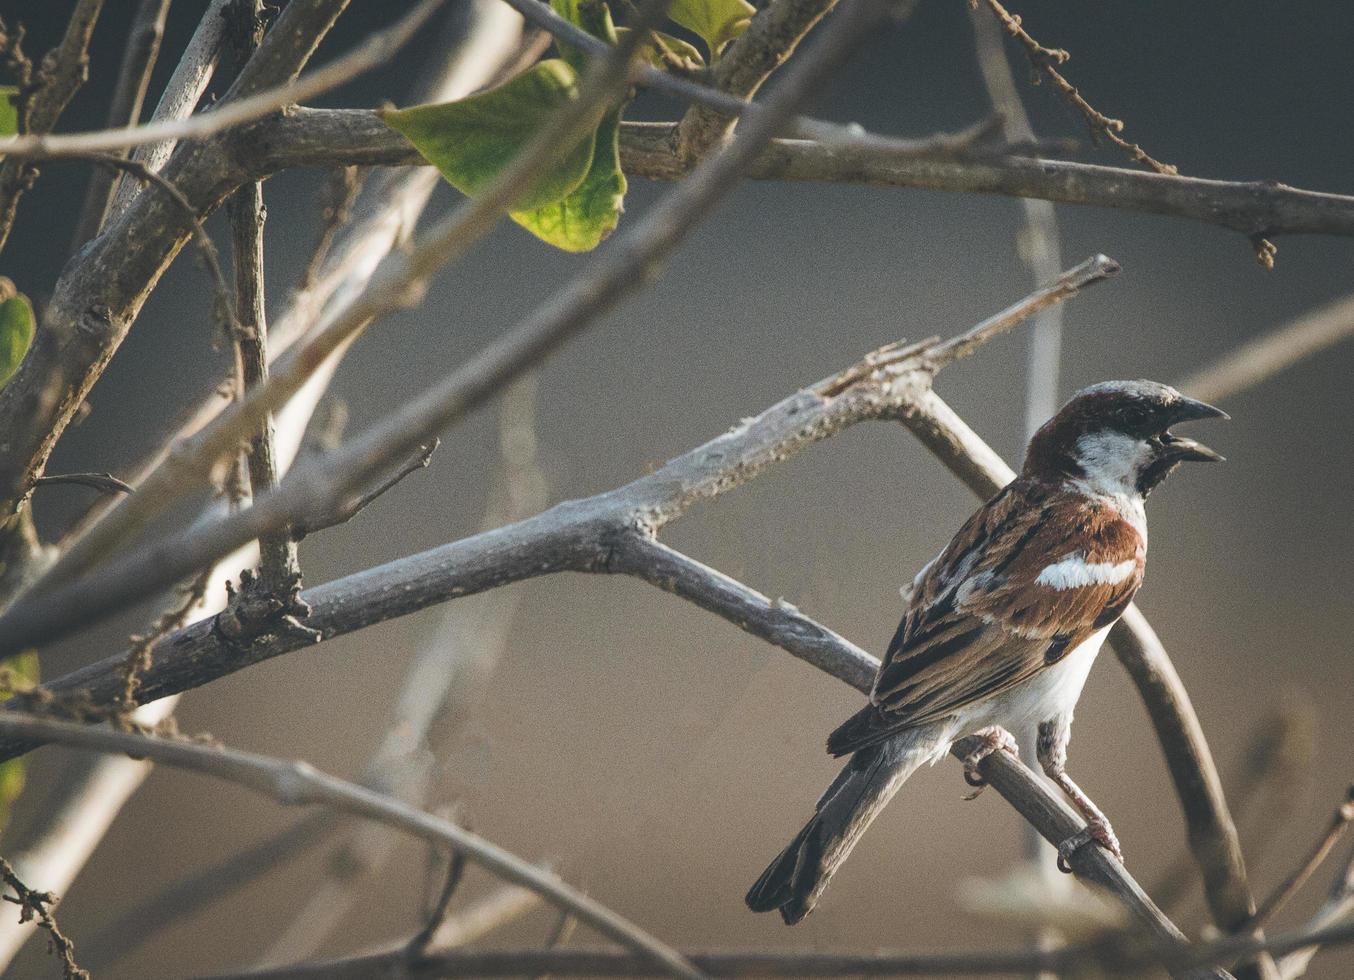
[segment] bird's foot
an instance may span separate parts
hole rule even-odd
[[[1086,826],[1058,845],[1057,868],[1064,873],[1073,873],[1069,861],[1077,851],[1088,844],[1094,843],[1108,850],[1122,865],[1124,858],[1120,844],[1109,822],[1103,815],[1089,820]]]
[[[964,800],[971,800],[977,797],[985,787],[986,783],[978,769],[979,764],[995,751],[1004,751],[1019,759],[1019,749],[1015,738],[1006,730],[998,726],[989,726],[973,733],[973,737],[981,740],[975,749],[963,758],[964,780],[975,790],[965,796]]]

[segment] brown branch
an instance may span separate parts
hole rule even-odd
[[[69,102],[88,76],[88,50],[104,0],[79,0],[68,20],[62,40],[43,57],[28,90],[18,93],[24,105],[22,113],[25,135],[11,138],[18,140],[41,140],[53,128]],[[37,170],[26,161],[6,158],[0,164],[0,251],[4,248],[16,216],[19,198],[37,177]]]
[[[1055,68],[1070,59],[1070,54],[1066,50],[1045,48],[1023,29],[1020,16],[1011,15],[998,0],[986,0],[987,4],[1001,22],[1005,29],[1023,45],[1034,69],[1048,77],[1058,91],[1084,118],[1094,137],[1104,137],[1132,158],[1160,175],[1176,176],[1179,172],[1177,167],[1161,162],[1146,152],[1140,145],[1121,136],[1124,126],[1122,120],[1110,118],[1092,106],[1079,91]],[[1272,270],[1277,249],[1273,242],[1257,233],[1251,238],[1257,261],[1268,270]]]
[[[749,168],[748,177],[761,180],[814,181],[1009,196],[1157,214],[1225,228],[1247,236],[1297,234],[1354,235],[1354,196],[1310,191],[1271,181],[1229,181],[1151,173],[1118,167],[1018,156],[993,156],[978,144],[977,152],[955,147],[951,138],[914,140],[852,135],[829,142],[803,139],[775,139]],[[258,152],[251,159],[251,175],[263,176],[291,167],[332,167],[346,165],[427,165],[407,141],[389,129],[369,110],[303,109],[242,127],[237,136]],[[627,123],[622,126],[622,162],[627,174],[659,180],[680,180],[692,169],[675,151],[675,130],[671,123]]]
[[[240,396],[266,382],[269,373],[268,328],[265,301],[264,230],[266,215],[262,182],[250,182],[235,193],[227,203],[227,213],[230,220],[235,287],[236,328],[232,336]],[[304,617],[309,611],[300,601],[301,573],[296,541],[287,529],[260,537],[258,575],[253,581],[258,591],[274,603],[277,617]],[[251,496],[272,492],[278,485],[281,469],[276,453],[274,419],[269,413],[250,435],[246,461]],[[256,51],[262,35],[262,0],[244,0],[233,9],[240,23],[234,25],[237,47],[244,52]]]
[[[58,743],[110,754],[128,754],[228,781],[281,804],[295,806],[319,805],[384,824],[440,847],[456,850],[503,879],[534,890],[558,907],[565,909],[608,938],[664,969],[665,974],[697,979],[703,975],[674,950],[602,904],[573,888],[553,873],[543,871],[473,833],[392,798],[316,770],[305,762],[281,759],[190,741],[114,731],[15,713],[5,713],[0,716],[0,731],[41,737]]]
[[[141,0],[132,18],[116,82],[114,86],[105,125],[110,129],[135,125],[139,122],[144,102],[163,36],[171,0]],[[111,203],[117,172],[102,169],[92,172],[72,239],[72,252],[97,234]]]
[[[1326,900],[1307,924],[1309,929],[1318,930],[1336,927],[1354,913],[1354,849],[1352,849],[1334,880]],[[1319,943],[1299,947],[1282,959],[1279,965],[1283,980],[1292,980],[1303,975],[1312,959],[1319,950]]]
[[[48,933],[50,948],[60,959],[65,980],[89,980],[89,973],[78,966],[75,960],[73,943],[60,929],[51,910],[57,901],[56,896],[49,892],[37,892],[26,886],[8,862],[0,857],[0,880],[15,892],[15,897],[4,895],[2,900],[20,906],[19,922],[35,921]]]
[[[725,49],[711,69],[710,80],[718,90],[749,100],[773,73],[787,61],[807,34],[836,4],[836,0],[775,0],[755,15],[745,31]],[[733,129],[734,118],[698,104],[688,110],[677,129],[675,141],[677,153],[685,160],[694,161],[702,157]]]

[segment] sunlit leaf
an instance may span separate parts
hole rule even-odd
[[[0,87],[0,136],[8,136],[18,134],[18,108],[12,99],[18,95],[18,86],[4,85]]]
[[[566,251],[581,252],[593,249],[615,229],[623,209],[623,199],[628,185],[620,167],[619,150],[620,111],[616,110],[605,117],[596,133],[596,144],[591,168],[580,186],[560,201],[529,211],[513,212],[512,219],[544,241]]]
[[[756,13],[756,8],[744,0],[675,0],[667,10],[670,19],[700,36],[708,45],[712,58],[717,57],[725,45],[743,33]]]
[[[674,55],[689,69],[699,69],[705,67],[705,60],[701,51],[694,45],[682,39],[663,32],[652,32],[660,40],[670,53]],[[641,54],[655,68],[666,69],[671,66],[664,54],[652,40],[642,45]],[[618,38],[623,38],[629,32],[629,28],[617,28]]]
[[[577,97],[577,74],[562,58],[543,61],[499,87],[457,102],[382,112],[383,120],[403,135],[454,187],[471,196],[483,190],[526,146],[554,111]],[[591,136],[561,156],[535,186],[516,202],[521,210],[531,210],[562,200],[588,176],[595,141]]]
[[[0,763],[0,830],[7,825],[14,804],[23,791],[26,781],[26,757],[21,756]],[[35,651],[26,651],[0,662],[0,668],[8,674],[10,690],[20,690],[36,684],[39,678],[38,656]],[[9,692],[0,692],[0,701],[7,700],[13,695]]]
[[[14,293],[12,285],[6,280],[0,280],[0,296],[9,293],[9,298],[0,303],[0,388],[4,385],[14,373],[23,359],[33,339],[35,326],[34,311],[27,297],[20,293]]]

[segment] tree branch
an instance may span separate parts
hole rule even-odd
[[[899,418],[967,483],[989,479],[1005,463],[929,389],[937,363],[929,357],[934,341],[918,345],[889,345],[855,365],[785,399],[721,435],[623,487],[582,500],[562,503],[526,520],[454,542],[308,590],[302,596],[312,609],[308,622],[325,640],[453,598],[558,571],[611,572],[619,541],[640,527],[649,535],[701,503],[726,493],[807,447],[865,420]],[[264,636],[244,648],[228,642],[210,623],[197,623],[161,641],[154,650],[153,665],[142,678],[141,697],[152,700],[183,691],[302,646],[295,636]],[[967,340],[946,345],[945,362],[995,337],[997,327],[1009,329],[1056,298],[1066,299],[1110,274],[1114,264],[1097,256],[959,336]],[[58,678],[40,688],[42,700],[59,700],[77,691],[92,705],[111,703],[117,689],[119,654]],[[799,627],[761,635],[814,663],[836,635],[806,621]],[[0,762],[32,747],[0,740]],[[728,601],[750,606],[768,600],[733,590]],[[862,652],[854,654],[861,679],[872,670],[872,661]]]
[[[106,127],[110,129],[136,125],[139,121],[144,101],[160,47],[171,0],[140,0],[131,22],[122,60],[107,114]],[[118,176],[117,172],[99,169],[90,175],[85,197],[72,238],[72,251],[98,233],[112,199],[113,188]]]
[[[1300,189],[1272,181],[1229,181],[1169,175],[1061,160],[959,153],[931,142],[853,135],[827,142],[801,139],[775,139],[747,170],[751,179],[831,182],[1008,196],[1150,213],[1190,220],[1235,231],[1247,236],[1299,234],[1354,235],[1354,197]],[[258,150],[252,173],[260,176],[293,166],[333,167],[350,164],[421,165],[426,164],[403,137],[383,125],[371,110],[324,110],[303,108],[244,127],[240,135]],[[622,163],[628,174],[659,180],[678,180],[692,168],[676,151],[672,123],[627,123],[622,126]]]
[[[504,879],[537,892],[557,907],[568,911],[610,939],[664,968],[668,975],[698,979],[703,975],[671,948],[600,903],[578,891],[552,873],[540,869],[459,826],[420,811],[390,797],[323,773],[301,761],[280,759],[178,739],[169,739],[116,731],[14,713],[0,713],[0,732],[33,737],[108,754],[128,754],[228,781],[287,806],[321,805],[396,828],[414,837],[455,850]]]

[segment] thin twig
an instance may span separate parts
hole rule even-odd
[[[1344,801],[1336,809],[1328,826],[1305,859],[1262,903],[1249,924],[1252,929],[1261,928],[1301,889],[1338,843],[1354,819],[1354,784],[1348,790]]]
[[[68,19],[62,40],[42,58],[34,76],[20,91],[23,134],[8,139],[42,141],[56,124],[60,116],[88,75],[88,51],[104,0],[78,0]],[[14,222],[20,197],[37,176],[37,171],[24,160],[7,158],[0,162],[0,251],[4,248]]]
[[[1176,176],[1179,172],[1177,167],[1161,162],[1149,154],[1138,144],[1125,139],[1121,134],[1124,128],[1122,120],[1108,117],[1091,105],[1080,92],[1056,67],[1068,61],[1071,55],[1065,50],[1045,48],[1023,28],[1020,17],[1009,13],[999,0],[986,0],[987,4],[1010,34],[1022,44],[1035,70],[1047,76],[1061,95],[1083,116],[1094,137],[1104,137],[1135,161],[1162,175]],[[1272,271],[1277,247],[1267,238],[1257,232],[1250,238],[1260,266]]]
[[[1349,853],[1333,882],[1329,894],[1319,909],[1307,923],[1307,928],[1313,930],[1325,929],[1338,925],[1354,913],[1354,847]],[[1281,960],[1279,966],[1283,980],[1292,980],[1303,975],[1312,959],[1319,951],[1319,943],[1297,948]]]
[[[154,124],[184,119],[193,113],[213,76],[224,45],[226,10],[236,0],[212,0],[202,14],[197,27],[182,54],[153,111],[149,123]],[[172,139],[143,144],[132,149],[131,157],[157,172],[161,170],[170,157],[176,144]],[[136,193],[135,187],[124,180],[116,189],[105,215],[106,222],[124,212]]]
[[[410,475],[429,466],[432,458],[441,441],[435,437],[431,442],[421,447],[406,461],[398,466],[392,473],[373,488],[339,503],[327,513],[291,526],[291,533],[294,540],[299,541],[312,534],[349,522],[377,499],[392,489]]]
[[[288,105],[315,98],[386,62],[417,34],[445,0],[422,0],[391,27],[372,33],[361,44],[324,67],[300,79],[236,99],[223,102],[212,110],[180,119],[168,119],[133,128],[58,135],[35,133],[0,139],[0,156],[8,161],[37,160],[105,152],[153,143],[206,138],[229,128],[270,114]]]
[[[214,243],[206,232],[191,202],[173,182],[139,161],[97,152],[65,154],[61,160],[71,162],[87,162],[115,172],[123,172],[146,184],[151,185],[164,193],[191,224],[193,237],[212,281],[215,317],[227,334],[239,328],[232,291],[227,284]]]
[[[161,43],[171,0],[141,0],[131,20],[126,43],[105,124],[108,129],[137,125]],[[111,202],[118,172],[102,169],[91,174],[85,197],[72,238],[72,251],[98,233]]]
[[[2,895],[4,901],[18,905],[20,910],[19,921],[24,922],[35,921],[48,933],[50,948],[60,959],[65,980],[88,980],[90,974],[78,966],[74,957],[74,945],[59,927],[51,910],[58,898],[49,892],[37,892],[27,887],[8,862],[0,857],[0,879],[15,892],[15,896]]]
[[[86,472],[49,475],[38,477],[35,482],[35,486],[68,484],[84,486],[106,494],[129,494],[134,492],[134,487],[109,473]]]
[[[285,805],[322,805],[367,819],[382,822],[420,839],[463,852],[469,859],[507,880],[536,891],[558,907],[568,909],[599,933],[665,968],[670,975],[697,979],[702,976],[681,955],[639,927],[575,889],[553,874],[539,869],[477,835],[393,799],[319,771],[304,762],[280,759],[178,739],[168,739],[86,726],[18,713],[5,713],[0,716],[0,732],[42,737],[64,744],[106,753],[127,753],[231,782]]]

